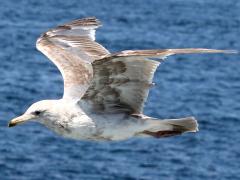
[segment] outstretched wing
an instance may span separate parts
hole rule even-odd
[[[64,82],[64,98],[75,98],[80,99],[88,88],[92,79],[93,75],[92,65],[91,64],[94,60],[99,59],[109,54],[109,52],[102,46],[95,41],[95,29],[100,26],[100,22],[96,18],[93,17],[89,18],[79,19],[63,25],[61,25],[53,29],[51,29],[39,37],[36,44],[37,49],[47,56],[58,68],[63,76]]]
[[[170,55],[179,54],[202,53],[233,53],[233,51],[229,51],[208,49],[167,49],[165,50],[136,50],[124,51],[110,55],[102,59],[93,62],[93,69],[94,75],[93,80],[91,85],[82,98],[83,101],[79,102],[84,104],[87,103],[91,109],[95,112],[114,113],[124,112],[130,114],[141,114],[143,110],[144,102],[146,101],[149,91],[149,89],[152,85],[152,80],[155,72],[160,62],[151,59],[163,59]]]

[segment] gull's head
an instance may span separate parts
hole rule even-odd
[[[8,126],[11,127],[15,126],[22,123],[33,120],[40,121],[48,118],[51,114],[54,109],[54,108],[56,104],[56,100],[45,100],[34,103],[30,106],[25,113],[20,116],[13,119],[9,122]]]

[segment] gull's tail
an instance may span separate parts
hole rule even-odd
[[[188,132],[197,132],[198,130],[198,125],[197,120],[193,117],[185,117],[187,118],[176,119],[158,120],[152,119],[148,120],[150,125],[148,129],[144,130],[141,134],[148,135],[158,138],[167,137],[171,136],[178,135]]]

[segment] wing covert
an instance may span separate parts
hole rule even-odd
[[[160,63],[161,62],[152,59],[162,60],[171,55],[178,54],[207,53],[235,53],[235,51],[227,50],[222,50],[194,48],[189,48],[187,49],[174,49],[152,50],[128,50],[113,54],[110,55],[102,59],[93,62],[93,71],[94,75],[93,80],[89,88],[84,95],[82,99],[89,104],[94,112],[105,112],[112,113],[125,112],[131,114],[142,114],[144,103],[147,99],[149,89],[152,85],[152,80],[155,72]]]
[[[100,26],[100,22],[94,17],[90,17],[76,20],[66,24],[58,26],[42,34],[38,39],[36,45],[37,49],[45,55],[57,66],[61,73],[63,77],[64,81],[64,98],[73,98],[80,99],[88,88],[92,79],[93,75],[92,64],[91,64],[94,60],[99,59],[109,54],[109,52],[102,46],[95,41],[95,29]]]

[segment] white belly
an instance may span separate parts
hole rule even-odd
[[[86,115],[81,115],[83,116],[73,118],[69,123],[67,128],[69,129],[60,135],[62,135],[69,138],[87,140],[122,140],[130,138],[136,135],[136,131],[137,132],[144,130],[145,126],[144,120],[132,118],[122,114],[116,114],[112,115],[91,115],[90,117]]]
[[[116,114],[106,113],[93,113],[92,108],[88,108],[85,104],[80,107],[77,103],[71,101],[62,99],[57,101],[60,102],[53,107],[50,111],[45,114],[44,118],[40,118],[39,122],[43,124],[55,132],[65,137],[76,139],[89,140],[121,140],[129,138],[135,136],[136,134],[145,130],[147,125],[146,121],[142,119],[133,117],[123,113]]]

